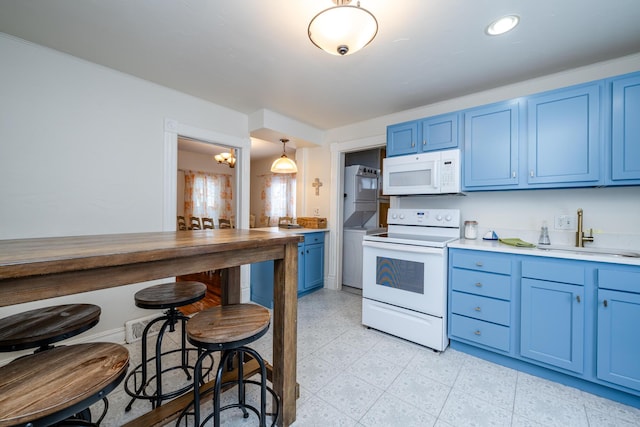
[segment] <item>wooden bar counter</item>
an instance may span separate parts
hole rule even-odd
[[[274,260],[273,358],[273,387],[282,399],[283,410],[280,425],[288,426],[296,420],[297,290],[297,243],[303,240],[301,236],[282,233],[272,233],[256,230],[217,229],[209,230],[166,232],[9,240],[0,240],[0,306],[4,306],[176,276],[223,268],[229,269],[229,287],[223,290],[223,304],[240,303],[239,265]]]

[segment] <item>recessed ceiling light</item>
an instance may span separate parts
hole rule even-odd
[[[489,35],[500,35],[505,33],[511,30],[518,25],[519,21],[519,16],[515,15],[508,15],[498,19],[494,21],[487,27],[486,32]]]

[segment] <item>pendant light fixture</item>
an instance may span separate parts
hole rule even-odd
[[[285,149],[286,143],[290,141],[285,138],[279,140],[283,143],[283,153],[281,157],[275,160],[272,164],[271,168],[271,172],[276,173],[297,173],[297,167],[295,162],[287,157]]]
[[[234,168],[236,163],[236,158],[234,154],[234,150],[233,148],[228,152],[223,152],[214,156],[214,158],[218,163],[223,164],[227,164],[230,168]]]
[[[350,5],[351,0],[332,0],[336,5],[317,14],[311,21],[308,27],[308,35],[312,43],[330,54],[342,56],[353,54],[369,44],[376,36],[378,29],[377,19],[367,10],[360,7],[360,2],[355,6]]]

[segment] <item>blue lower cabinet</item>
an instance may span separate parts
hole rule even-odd
[[[523,278],[521,284],[521,344],[520,353],[524,357],[582,374],[584,370],[584,338],[585,320],[584,287],[575,285]]]
[[[449,281],[448,322],[451,347],[500,364],[568,385],[639,408],[640,402],[640,266],[517,254],[455,248],[449,250]]]
[[[323,287],[324,283],[324,232],[304,233],[304,242],[298,244],[298,297],[307,294]],[[263,262],[251,264],[251,300],[268,308],[273,308],[273,289],[274,261]]]

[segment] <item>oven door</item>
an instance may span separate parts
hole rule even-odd
[[[370,241],[364,240],[363,245],[363,297],[439,317],[444,317],[446,308],[446,271],[447,249]]]

